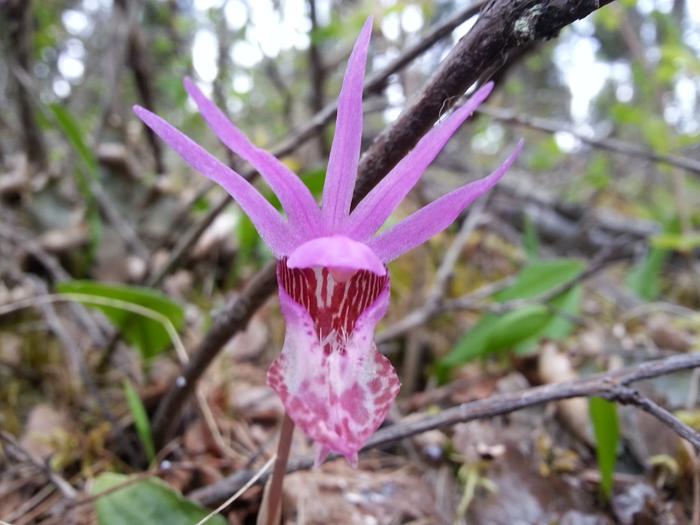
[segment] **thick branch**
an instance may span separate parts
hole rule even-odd
[[[198,380],[226,342],[238,332],[243,330],[254,313],[272,294],[277,287],[274,263],[270,263],[261,270],[248,284],[241,294],[232,301],[215,319],[212,327],[200,344],[195,350],[190,361],[160,403],[153,422],[154,442],[160,445],[164,444],[178,423],[182,409],[193,391]]]
[[[646,362],[638,365],[572,381],[535,387],[519,392],[496,395],[489,398],[466,403],[443,410],[438,415],[427,415],[380,429],[368,442],[363,450],[379,447],[431,430],[448,427],[456,424],[503,415],[529,407],[555,401],[578,397],[600,396],[636,406],[661,420],[679,435],[690,442],[700,451],[700,435],[685,425],[667,411],[627,386],[632,383],[688,369],[700,367],[700,353],[676,355],[663,359]],[[235,474],[216,483],[190,493],[189,497],[205,505],[214,505],[245,484],[256,472],[247,470]],[[309,468],[314,464],[312,458],[304,458],[291,464],[287,472]],[[265,483],[264,477],[258,482]]]
[[[34,103],[28,89],[34,90],[31,59],[32,55],[32,30],[33,26],[31,4],[30,0],[9,0],[4,7],[4,16],[7,25],[8,51],[11,59],[10,68],[13,73],[15,94],[17,98],[19,115],[21,124],[22,139],[29,162],[34,164],[40,169],[45,169],[47,165],[46,145],[35,114]]]
[[[589,14],[612,0],[492,0],[483,10],[475,26],[453,49],[422,91],[389,128],[378,136],[363,156],[360,166],[363,179],[355,188],[354,204],[410,151],[424,134],[438,119],[443,112],[454,104],[460,96],[488,70],[493,71],[494,64],[505,63],[512,52],[525,45],[555,37],[563,27]]]

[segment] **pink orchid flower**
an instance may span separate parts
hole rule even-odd
[[[387,313],[390,291],[387,263],[418,246],[449,226],[470,203],[493,187],[513,163],[522,148],[522,141],[498,169],[488,176],[450,192],[380,234],[376,234],[457,129],[490,93],[494,84],[485,84],[459,109],[423,137],[413,150],[351,211],[351,202],[359,162],[362,128],[362,91],[372,20],[368,19],[359,35],[348,64],[338,102],[336,129],[328,164],[321,208],[303,182],[278,159],[253,145],[188,78],[184,85],[210,127],[224,144],[256,168],[280,200],[286,219],[246,180],[158,116],[136,105],[135,114],[196,170],[220,185],[238,202],[278,260],[279,301],[287,326],[283,350],[268,371],[268,384],[278,393],[290,418],[317,444],[317,464],[331,452],[343,454],[351,464],[356,464],[358,451],[384,420],[399,390],[399,379],[389,360],[379,353],[373,339],[376,324]]]

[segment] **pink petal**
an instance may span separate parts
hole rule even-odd
[[[287,328],[283,350],[268,370],[268,383],[278,394],[291,418],[317,445],[317,460],[322,461],[329,452],[341,453],[353,464],[357,459],[357,453],[385,418],[399,390],[399,380],[388,359],[378,352],[373,340],[375,325],[385,314],[389,299],[389,279],[363,271],[358,272],[348,281],[336,284],[327,269],[305,270],[289,269],[283,260],[278,265],[280,304],[287,323]]]
[[[522,149],[522,139],[507,159],[498,169],[488,176],[457,189],[420,209],[384,233],[370,240],[368,244],[375,254],[386,263],[413,249],[426,241],[449,226],[470,203],[493,187],[507,171],[515,161]]]
[[[336,231],[348,215],[358,167],[362,133],[362,95],[366,60],[372,27],[372,16],[365,23],[355,45],[349,60],[338,102],[335,134],[329,158],[322,202],[322,214],[329,234]]]
[[[134,106],[133,110],[137,116],[171,147],[193,168],[220,185],[234,198],[249,217],[264,240],[276,256],[280,257],[289,254],[299,242],[284,220],[275,209],[253,186],[237,173],[226,166],[181,132],[161,118],[142,107]]]
[[[386,268],[382,262],[366,244],[355,241],[347,237],[335,235],[334,236],[315,238],[297,247],[290,255],[286,265],[290,268],[306,268],[323,267],[338,270],[346,270],[352,272],[358,270],[367,270],[377,275],[382,276],[386,274]]]
[[[359,204],[351,213],[346,230],[348,235],[357,240],[366,240],[377,231],[419,180],[424,171],[440,152],[446,143],[463,123],[488,96],[493,88],[493,83],[489,82],[483,86],[461,107],[454,112],[446,121],[435,127],[421,139],[414,149],[395,166],[391,171]]]
[[[291,227],[298,227],[306,234],[313,235],[319,233],[320,217],[320,211],[311,193],[298,176],[286,167],[282,162],[266,151],[256,147],[248,139],[226,116],[217,106],[206,97],[191,79],[187,78],[184,81],[185,88],[196,103],[203,117],[214,132],[225,145],[249,162],[263,177],[278,197],[288,217]]]

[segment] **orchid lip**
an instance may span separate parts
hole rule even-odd
[[[322,461],[328,452],[341,453],[355,466],[357,462],[357,453],[385,418],[399,390],[400,382],[389,360],[378,352],[373,337],[376,324],[385,314],[389,300],[389,275],[379,276],[368,271],[358,271],[346,282],[336,282],[327,268],[291,269],[284,258],[278,264],[279,297],[287,328],[283,350],[268,371],[268,383],[280,396],[287,412],[297,426],[318,444],[317,461]]]
[[[315,238],[300,245],[292,251],[287,261],[287,266],[294,269],[319,267],[329,269],[342,280],[346,280],[359,270],[367,270],[381,277],[387,274],[386,266],[365,243],[359,242],[342,235],[330,235],[332,236]]]

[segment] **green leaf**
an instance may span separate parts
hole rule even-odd
[[[536,348],[537,344],[541,339],[546,338],[552,340],[560,340],[569,336],[573,330],[574,324],[571,318],[578,315],[583,294],[582,286],[575,286],[550,302],[552,309],[552,313],[551,320],[539,331],[535,333],[533,337],[517,345],[514,349],[517,354],[525,354]]]
[[[112,300],[147,309],[167,319],[177,331],[184,327],[184,311],[182,307],[160,292],[148,288],[116,284],[109,284],[92,281],[76,281],[59,282],[56,289],[61,293],[84,295],[106,300]],[[109,305],[92,303],[89,297],[78,300],[88,306],[99,309],[122,334],[127,341],[138,349],[144,359],[149,359],[168,348],[172,342],[169,334],[163,323],[146,315],[131,312],[122,305],[114,304]]]
[[[56,103],[52,103],[49,107],[59,127],[63,132],[90,172],[95,172],[98,166],[96,158],[91,150],[87,145],[83,137],[83,133],[78,123],[63,105]]]
[[[657,248],[651,248],[641,262],[636,265],[628,275],[626,281],[628,286],[637,296],[648,301],[656,299],[660,294],[660,275],[666,260],[669,255],[668,251]]]
[[[598,152],[593,155],[591,159],[587,164],[585,171],[585,176],[584,180],[587,185],[596,189],[606,189],[610,184],[612,180],[611,175],[612,170],[608,155]]]
[[[692,251],[700,246],[700,234],[696,233],[690,233],[686,234],[678,233],[664,233],[653,236],[651,240],[651,244],[653,247],[665,250],[673,250],[687,253]]]
[[[493,296],[499,302],[504,302],[516,299],[523,299],[534,298],[552,289],[562,285],[576,278],[583,270],[585,266],[583,262],[570,259],[554,259],[533,261],[522,269],[513,285]]]
[[[498,316],[492,315],[485,315],[475,325],[462,336],[450,353],[440,360],[437,366],[436,373],[441,382],[447,381],[449,372],[453,367],[484,355],[487,342],[492,332],[493,327],[498,321]]]
[[[528,305],[500,316],[497,321],[492,327],[485,346],[485,352],[490,353],[512,349],[518,344],[539,334],[552,320],[554,315],[550,309],[543,305]]]
[[[573,322],[567,317],[577,315],[582,297],[582,289],[576,286],[552,299],[548,304],[528,304],[501,315],[488,314],[481,318],[458,342],[452,351],[438,362],[435,372],[439,381],[443,382],[447,381],[451,368],[476,358],[503,351],[512,350],[521,353],[529,351],[544,337],[559,339],[569,336],[573,328]],[[500,303],[514,300],[533,299],[578,277],[584,269],[584,262],[570,259],[541,260],[535,259],[522,269],[513,285],[495,295],[494,299]]]
[[[326,172],[326,168],[325,167],[314,170],[311,170],[301,174],[300,177],[303,182],[315,197],[321,196],[325,182]]]
[[[535,147],[531,147],[527,160],[529,168],[535,171],[550,171],[565,157],[553,137],[549,137],[539,142]]]
[[[127,485],[97,498],[95,505],[99,525],[193,525],[205,517],[210,511],[188,500],[157,478],[151,478]],[[128,481],[129,476],[106,472],[95,479],[91,492],[95,496]],[[227,521],[221,515],[214,515],[206,525],[226,525]]]
[[[246,215],[242,214],[239,219],[236,228],[236,233],[241,254],[246,259],[254,253],[261,240],[260,236],[250,218]]]
[[[140,397],[129,380],[125,380],[123,384],[124,391],[127,402],[134,421],[138,436],[144,448],[149,463],[152,463],[155,458],[155,449],[152,436],[150,422],[145,408]]]
[[[53,103],[48,106],[54,118],[56,125],[64,134],[82,162],[82,167],[77,168],[75,172],[77,187],[86,204],[87,216],[90,238],[90,252],[94,255],[101,239],[102,233],[102,221],[92,187],[93,183],[97,176],[98,165],[96,157],[86,143],[83,137],[83,132],[78,123],[67,109],[59,103]]]
[[[601,478],[601,489],[606,498],[610,498],[612,494],[613,477],[616,461],[619,438],[619,425],[616,404],[599,397],[589,398],[589,410],[596,442],[596,455]]]
[[[540,244],[535,223],[529,215],[525,215],[523,243],[528,259],[532,261],[539,259],[540,249]]]

